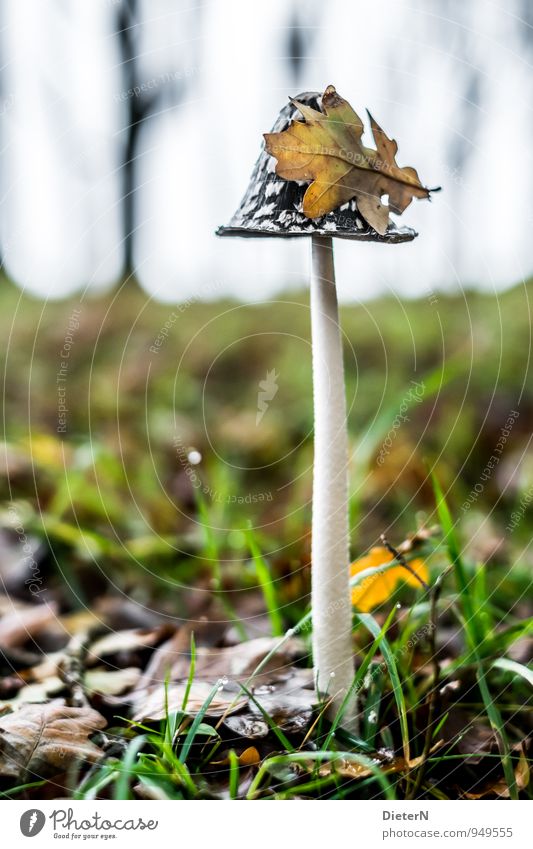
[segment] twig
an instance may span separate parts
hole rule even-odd
[[[75,707],[89,707],[90,703],[87,697],[83,683],[84,669],[84,662],[90,638],[89,633],[81,633],[83,634],[72,637],[66,648],[65,654],[58,666],[58,674],[63,683],[68,687],[70,694],[69,703]]]
[[[430,587],[416,572],[410,565],[404,556],[400,551],[390,544],[385,535],[383,534],[379,537],[385,548],[390,552],[400,565],[408,571],[421,585],[426,592],[430,593]]]
[[[428,713],[423,750],[419,767],[416,774],[416,778],[406,798],[414,800],[421,789],[426,772],[428,759],[432,748],[433,726],[440,700],[439,696],[440,666],[437,655],[436,638],[438,618],[438,604],[444,580],[453,567],[449,566],[438,577],[430,590],[430,623],[431,627],[428,639],[433,671],[433,678],[431,687],[428,693],[427,700]]]
[[[426,772],[428,759],[432,748],[433,727],[438,708],[439,696],[440,666],[437,655],[436,638],[438,618],[438,604],[444,580],[452,568],[451,566],[444,570],[438,577],[432,586],[428,585],[415,571],[410,565],[402,553],[389,543],[383,533],[381,539],[382,543],[402,567],[411,573],[430,596],[430,631],[428,637],[430,656],[433,671],[431,688],[428,693],[426,702],[428,710],[428,714],[423,749],[420,764],[417,770],[415,780],[411,785],[406,795],[406,799],[414,800],[421,789]]]

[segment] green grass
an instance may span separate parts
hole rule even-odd
[[[526,653],[533,631],[531,592],[533,510],[523,501],[533,483],[533,464],[529,447],[533,394],[528,355],[530,320],[525,305],[533,293],[531,283],[495,297],[474,293],[399,303],[393,298],[342,309],[352,461],[350,499],[352,556],[361,556],[385,534],[395,545],[418,527],[439,524],[440,532],[419,552],[429,563],[431,586],[444,581],[436,607],[440,677],[430,752],[420,773],[434,672],[426,630],[431,614],[431,594],[403,585],[372,614],[354,611],[355,689],[360,697],[361,721],[357,735],[342,729],[342,714],[329,723],[320,704],[305,734],[286,733],[261,707],[253,688],[277,653],[274,649],[241,684],[269,728],[266,738],[245,740],[232,733],[207,711],[219,682],[198,712],[188,713],[188,696],[197,675],[197,646],[219,644],[230,629],[234,643],[265,634],[275,636],[279,651],[294,634],[310,645],[310,541],[312,442],[312,397],[307,292],[288,296],[274,305],[249,305],[226,313],[229,303],[190,304],[157,356],[149,349],[170,308],[151,303],[132,285],[117,296],[85,300],[67,374],[70,403],[67,434],[57,434],[55,374],[71,303],[42,304],[26,299],[17,307],[18,294],[6,282],[0,300],[0,332],[12,342],[4,363],[4,463],[1,516],[9,550],[17,550],[7,509],[14,508],[26,534],[42,547],[42,575],[62,617],[126,595],[140,609],[212,626],[211,644],[193,624],[187,689],[181,708],[157,723],[133,724],[121,710],[108,710],[108,734],[121,750],[69,775],[67,795],[74,799],[155,797],[169,799],[407,798],[456,798],[505,780],[511,798],[531,796],[515,777],[522,744],[531,734],[533,673]],[[258,384],[272,367],[279,373],[279,390],[259,426],[255,422]],[[512,409],[520,410],[495,470],[472,497]],[[0,783],[0,794],[7,798],[37,798],[46,782]],[[377,461],[403,403],[408,419],[395,429],[382,463]],[[494,736],[475,760],[466,743]],[[252,745],[259,753],[258,765],[241,764],[242,753]],[[408,395],[413,380],[425,387],[420,401]],[[186,458],[192,448],[201,453],[201,463],[190,464]],[[510,517],[519,509],[522,519],[509,531]]]

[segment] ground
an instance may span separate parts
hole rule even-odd
[[[0,626],[0,792],[13,798],[459,798],[528,796],[531,705],[533,462],[530,445],[533,392],[530,376],[530,283],[499,294],[434,294],[412,301],[389,297],[342,309],[351,451],[350,506],[352,556],[355,561],[380,543],[380,537],[426,564],[429,587],[400,580],[371,611],[354,608],[354,649],[361,722],[349,732],[315,700],[310,662],[309,586],[312,446],[312,398],[308,292],[289,293],[270,304],[209,303],[154,304],[129,280],[114,294],[46,304],[23,297],[7,280],[2,282],[0,329],[6,343],[4,385]]]

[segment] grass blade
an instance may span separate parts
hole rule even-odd
[[[280,755],[269,758],[263,762],[248,791],[246,799],[254,799],[259,791],[263,778],[273,766],[297,763],[301,763],[305,765],[313,761],[319,762],[329,761],[334,764],[336,760],[343,760],[360,765],[368,769],[379,783],[387,799],[391,800],[395,799],[394,789],[387,778],[386,774],[371,760],[363,755],[351,752],[325,751],[317,752],[301,752],[284,755]]]
[[[196,663],[196,648],[194,634],[195,633],[191,632],[190,647],[191,654],[189,674],[185,691],[181,710],[185,712],[194,678]]]
[[[247,688],[245,684],[241,683],[239,684],[242,689],[257,708],[259,710],[268,726],[278,739],[280,743],[287,752],[294,753],[295,749],[281,729],[277,725],[260,703],[254,696],[251,691]]]
[[[283,621],[279,609],[274,582],[271,577],[270,570],[268,565],[262,556],[258,544],[252,531],[249,527],[246,532],[246,536],[248,544],[254,563],[258,582],[261,588],[271,625],[272,635],[276,637],[283,635]]]
[[[134,767],[140,749],[144,746],[146,739],[145,735],[139,735],[130,742],[127,749],[119,770],[115,786],[114,795],[115,800],[127,800],[131,798],[129,788],[131,776],[134,771]]]
[[[188,756],[197,732],[210,705],[219,690],[221,685],[218,681],[213,687],[194,719],[190,727],[183,744],[181,750],[179,757],[179,761],[184,764]]]
[[[516,661],[506,658],[500,658],[492,663],[492,666],[501,670],[510,672],[521,677],[525,680],[533,687],[533,670]]]
[[[477,670],[476,675],[481,694],[491,726],[496,736],[505,779],[508,786],[511,799],[518,799],[518,794],[509,743],[500,713],[490,693],[483,668],[480,662]]]
[[[380,627],[372,615],[368,613],[355,613],[358,619],[376,639],[380,636],[380,643],[381,649],[390,677],[394,696],[398,711],[402,736],[403,755],[408,764],[410,760],[410,752],[409,735],[406,705],[402,687],[394,655],[388,642],[385,636],[381,636],[381,631]]]

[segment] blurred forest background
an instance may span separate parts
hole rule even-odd
[[[253,300],[307,284],[307,247],[299,242],[278,244],[217,241],[213,230],[230,218],[244,191],[262,140],[289,95],[334,84],[361,115],[368,106],[380,124],[400,140],[400,164],[416,164],[424,184],[444,188],[431,210],[414,203],[404,218],[422,237],[399,252],[376,246],[337,245],[338,283],[343,300],[361,300],[389,290],[415,296],[437,286],[454,290],[469,284],[493,291],[525,279],[533,265],[531,191],[533,180],[531,145],[533,86],[533,10],[529,0],[382,0],[370,5],[358,0],[272,0],[268,3],[216,0],[193,4],[178,0],[50,0],[36,5],[29,0],[0,0],[2,67],[0,75],[1,187],[0,251],[7,273],[30,292],[56,297],[78,290],[111,288],[132,267],[145,291],[167,301],[230,295]]]

